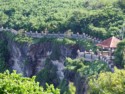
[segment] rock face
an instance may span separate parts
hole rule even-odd
[[[22,43],[18,43],[10,39],[6,36],[1,33],[0,34],[0,38],[3,40],[7,40],[8,42],[8,50],[10,55],[8,59],[8,63],[10,67],[10,69],[15,70],[19,73],[21,73],[24,75],[22,76],[31,77],[38,74],[40,71],[46,67],[46,60],[49,59],[51,64],[49,67],[53,67],[56,68],[55,75],[56,73],[56,79],[54,79],[53,84],[55,80],[55,86],[56,85],[58,85],[60,81],[61,81],[66,78],[66,76],[64,72],[64,62],[66,57],[68,57],[75,58],[77,55],[78,45],[72,45],[74,46],[68,45],[56,44],[52,42],[41,42],[34,44]],[[73,81],[75,82],[76,88],[78,85],[77,91],[78,91],[81,85],[81,83],[79,84],[77,83],[81,81],[81,79],[76,77],[76,74],[75,76],[67,79],[67,80],[74,79]],[[80,90],[81,93],[77,92],[77,94],[82,94],[84,93]],[[69,73],[68,76],[69,75],[73,74],[69,72]],[[58,82],[56,82],[57,79]]]
[[[43,68],[44,68],[45,62],[47,58],[51,58],[52,60],[53,65],[61,67],[57,64],[56,60],[58,60],[62,63],[59,64],[63,64],[64,61],[67,56],[72,57],[72,53],[71,55],[72,49],[69,48],[64,46],[65,45],[57,45],[55,48],[55,45],[49,42],[34,44],[30,45],[26,43],[22,44],[20,44],[16,42],[12,41],[8,41],[8,47],[10,55],[9,63],[13,66],[11,66],[13,70],[14,69],[18,71],[17,72],[21,73],[25,76],[28,76],[29,77],[36,74]],[[59,71],[61,69],[60,67]]]

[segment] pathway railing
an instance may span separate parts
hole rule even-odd
[[[114,59],[114,56],[107,56],[109,55],[105,56],[101,55],[97,55],[92,52],[80,52],[78,49],[77,54],[78,52],[78,57],[76,58],[84,58],[85,61],[90,61],[91,62],[97,60],[99,60],[105,62],[108,66],[113,73],[114,71],[114,64],[112,60]]]
[[[94,43],[99,43],[103,40],[101,40],[97,38],[93,38],[95,37],[89,36],[89,35],[84,33],[82,34],[76,33],[78,34],[65,34],[57,33],[59,34],[55,33],[52,34],[48,33],[38,33],[37,31],[35,32],[29,31],[31,32],[25,32],[26,35],[30,37],[37,38],[47,37],[50,38],[68,38],[81,39],[90,40]],[[1,27],[0,30],[1,31],[9,31],[15,34],[16,34],[19,32],[13,29],[10,29]]]
[[[30,37],[37,38],[47,37],[48,38],[67,38],[65,37],[69,38],[80,39],[90,40],[94,43],[97,44],[95,43],[99,43],[102,41],[100,39],[92,37],[93,36],[89,36],[89,35],[84,33],[82,34],[76,33],[78,34],[59,34],[61,33],[55,34],[43,33],[39,33],[36,31],[35,33],[31,31],[29,32],[25,32],[26,35]],[[113,60],[114,56],[107,56],[97,55],[90,53],[82,52],[78,52],[78,58],[83,58],[83,56],[86,61],[91,61],[100,60],[108,64],[108,65],[112,72],[113,70],[114,72],[114,65],[111,59],[112,58]],[[11,32],[15,34],[19,34],[17,33],[19,32],[13,29],[10,29],[1,27],[0,30],[1,31]]]

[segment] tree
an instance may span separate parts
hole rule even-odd
[[[47,87],[44,91],[43,87],[40,87],[38,82],[35,82],[35,77],[29,78],[23,77],[19,74],[16,74],[16,73],[14,70],[13,73],[9,73],[9,71],[5,71],[7,72],[2,73],[4,74],[0,73],[0,94],[51,94],[49,93],[54,94],[60,94],[60,93],[59,89],[54,89],[54,86],[52,85],[48,86],[50,85],[45,86]]]
[[[69,88],[67,92],[67,93],[64,94],[75,94],[76,92],[76,88],[72,82],[69,83]]]
[[[61,91],[61,94],[76,94],[76,87],[73,82],[67,82],[66,80],[62,80],[62,81],[59,86],[60,90],[61,89],[60,93]]]
[[[122,40],[118,45],[116,50],[115,53],[115,62],[118,67],[124,68],[125,62],[125,40]]]
[[[71,58],[67,58],[65,62],[66,68],[67,70],[72,71],[79,73],[82,77],[89,77],[89,76],[97,74],[103,71],[104,72],[105,71],[109,71],[109,69],[107,65],[108,64],[103,63],[105,62],[98,61],[90,62],[84,63],[86,62],[81,59],[80,61],[80,59],[76,59],[72,60]]]
[[[125,92],[125,88],[124,90],[125,84],[125,70],[119,70],[115,68],[115,72],[113,73],[109,72],[101,73],[97,76],[92,76],[89,82],[89,89],[88,94],[124,94]]]
[[[123,10],[125,7],[125,0],[118,0],[119,7],[120,6]]]
[[[0,12],[0,27],[4,25],[7,21],[8,20],[8,16],[2,12]]]
[[[39,1],[41,0],[36,1],[32,0],[22,0],[18,1],[14,0],[0,0],[1,4],[0,5],[1,12],[0,13],[0,25],[16,29],[16,30],[23,29],[30,31],[30,30],[35,31],[42,31],[46,28],[47,28],[49,32],[60,32],[62,33],[69,29],[71,29],[74,33],[78,32],[80,33],[84,32],[94,36],[97,37],[103,38],[108,37],[114,35],[116,35],[114,31],[112,33],[112,30],[120,30],[125,18],[124,15],[124,0],[77,0],[45,0]],[[92,23],[93,25],[93,29],[89,27]]]

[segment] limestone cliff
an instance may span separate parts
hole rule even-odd
[[[81,80],[82,78],[76,74],[72,75],[72,72],[64,73],[67,72],[63,69],[65,68],[64,63],[66,57],[75,58],[77,55],[77,51],[79,47],[78,45],[69,45],[57,44],[51,41],[44,42],[40,42],[33,44],[23,43],[19,43],[15,41],[14,41],[7,36],[5,35],[7,34],[0,33],[0,39],[6,41],[7,41],[8,53],[9,55],[8,62],[7,62],[10,68],[10,69],[15,70],[19,73],[22,73],[23,75],[24,76],[31,77],[40,73],[39,72],[44,69],[50,70],[50,75],[52,72],[54,76],[52,79],[52,76],[50,77],[52,81],[50,82],[52,83],[56,86],[58,86],[60,82],[64,79],[71,81],[71,79],[75,79],[73,80],[72,81],[76,83],[75,84],[77,88],[77,93],[80,94],[84,94],[82,93],[84,89],[82,80]],[[41,82],[41,85],[45,84],[45,82]],[[47,60],[49,60],[49,64],[48,65]],[[49,77],[48,75],[47,77]],[[80,89],[80,93],[79,91]]]

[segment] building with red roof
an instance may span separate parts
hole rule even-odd
[[[117,48],[117,45],[121,40],[113,36],[114,37],[111,37],[107,39],[96,45],[97,46],[104,48]]]
[[[117,48],[117,45],[121,40],[113,36],[114,37],[111,37],[105,40],[100,43],[99,43],[95,46],[98,46],[102,48],[103,49],[108,49],[104,51],[104,50],[99,51],[98,55],[99,54],[101,54],[107,56],[108,55],[112,56],[110,55],[113,54],[115,48]]]

